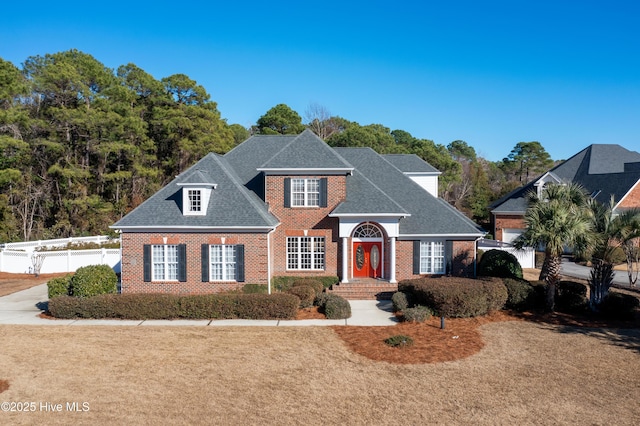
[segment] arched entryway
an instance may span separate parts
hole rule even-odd
[[[354,278],[381,278],[383,274],[383,234],[380,228],[372,223],[367,222],[361,224],[354,229],[352,239],[352,250],[353,256],[352,261]]]

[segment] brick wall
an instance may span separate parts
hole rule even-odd
[[[267,234],[221,233],[217,234],[197,233],[132,233],[124,232],[122,236],[122,293],[180,293],[184,294],[213,293],[241,288],[245,283],[267,284]],[[224,244],[243,244],[245,248],[245,282],[201,282],[201,244],[221,244],[224,237]],[[165,244],[166,237],[166,244],[186,244],[187,278],[186,282],[169,281],[165,282],[144,282],[143,265],[143,245],[148,244]]]
[[[640,181],[635,184],[635,185],[627,195],[622,199],[620,203],[620,207],[625,208],[640,208]]]
[[[265,197],[271,212],[280,220],[281,224],[272,235],[272,276],[304,276],[341,275],[341,266],[342,252],[338,232],[339,220],[335,218],[329,218],[328,214],[341,202],[346,198],[346,176],[276,176],[270,175],[265,177]],[[288,236],[305,236],[325,237],[325,269],[312,271],[296,270],[287,270],[287,249],[286,242]],[[284,181],[286,177],[297,178],[310,178],[327,177],[327,207],[284,207]]]
[[[451,274],[455,276],[473,277],[475,273],[475,241],[453,241],[452,248],[452,256],[451,263],[452,268]],[[420,275],[413,275],[413,241],[405,241],[397,241],[396,252],[396,279],[398,280],[418,278]]]
[[[524,219],[522,215],[494,215],[494,239],[502,241],[503,239],[503,229],[525,229]]]

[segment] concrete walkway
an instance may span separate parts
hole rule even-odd
[[[88,325],[129,326],[317,326],[338,325],[361,326],[387,326],[397,324],[397,320],[393,314],[391,301],[380,301],[364,300],[350,301],[353,316],[347,319],[337,320],[320,320],[316,319],[302,320],[241,320],[237,319],[225,320],[115,320],[66,319],[54,320],[41,318],[37,316],[45,310],[48,299],[46,283],[0,298],[0,325],[6,324],[74,326]]]

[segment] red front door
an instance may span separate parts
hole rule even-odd
[[[366,277],[378,278],[381,276],[382,264],[382,247],[381,242],[354,242],[353,247],[353,266],[354,270],[353,274],[354,278],[361,277],[359,278]]]

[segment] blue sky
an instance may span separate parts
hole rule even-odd
[[[3,6],[0,21],[0,57],[20,67],[26,58],[75,48],[91,55],[111,69],[132,62],[158,79],[183,72],[205,88],[227,122],[249,126],[274,105],[284,102],[302,116],[312,102],[324,106],[333,114],[363,124],[379,123],[444,145],[461,138],[488,160],[499,161],[520,141],[539,141],[555,160],[567,158],[592,143],[614,143],[640,151],[640,2],[630,0],[520,1],[334,1],[314,2],[200,1],[158,2],[12,2]]]

